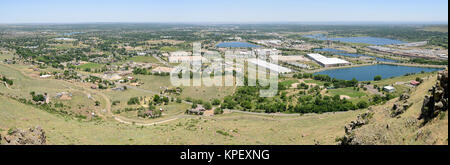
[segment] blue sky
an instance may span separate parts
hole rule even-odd
[[[0,0],[0,23],[69,23],[92,22],[231,22],[242,23],[265,22],[448,22],[448,0]]]

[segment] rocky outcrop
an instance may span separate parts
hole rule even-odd
[[[400,101],[404,101],[409,99],[410,97],[411,96],[407,93],[405,93],[401,95],[399,99]]]
[[[391,117],[396,117],[404,113],[408,108],[412,106],[412,103],[408,103],[406,100],[402,103],[395,103],[392,109],[391,113]]]
[[[2,144],[7,145],[41,145],[46,144],[46,138],[45,133],[41,127],[38,126],[34,128],[30,128],[27,130],[23,130],[15,129],[8,131],[8,135],[6,135],[3,139]]]
[[[439,115],[440,112],[449,110],[448,109],[448,70],[446,70],[444,71],[439,72],[438,77],[438,81],[435,86],[434,85],[432,89],[430,89],[430,95],[425,96],[424,102],[421,110],[421,114],[419,118],[420,119],[424,119],[425,124],[434,118]]]
[[[369,123],[369,119],[372,118],[373,114],[372,112],[368,112],[358,115],[357,120],[351,122],[345,126],[345,136],[340,139],[339,140],[340,144],[343,145],[360,145],[363,144],[359,142],[358,137],[357,139],[353,133],[354,130]]]

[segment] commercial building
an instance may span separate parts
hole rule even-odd
[[[316,62],[320,65],[324,67],[331,67],[344,66],[351,65],[351,63],[347,61],[337,58],[328,58],[322,55],[318,54],[308,54],[307,56],[312,60]]]
[[[193,54],[190,52],[182,51],[178,51],[176,52],[172,52],[171,51],[170,56],[190,56]]]
[[[201,56],[172,56],[168,58],[170,64],[171,63],[199,63],[203,61],[203,62],[207,61],[207,59]]]
[[[302,61],[304,62],[311,61],[311,60],[301,55],[292,55],[288,56],[274,55],[275,56],[271,56],[269,57],[273,60],[277,60],[283,62],[291,62]]]
[[[279,73],[291,73],[292,71],[291,69],[287,68],[271,63],[265,61],[260,59],[249,59],[248,62],[257,66],[260,67],[266,68],[271,70],[272,71]]]

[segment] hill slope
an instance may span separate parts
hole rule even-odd
[[[448,145],[448,94],[445,92],[439,94],[441,100],[444,100],[445,109],[435,109],[432,116],[426,114],[431,110],[427,110],[426,105],[429,99],[424,99],[424,96],[430,94],[431,89],[441,88],[441,91],[447,91],[448,71],[444,71],[437,76],[432,77],[414,90],[400,98],[392,100],[384,105],[374,107],[366,113],[360,116],[357,120],[346,126],[346,135],[341,139],[341,144],[346,145],[395,145],[399,144],[410,145],[423,145],[427,144],[440,145]],[[431,95],[425,98],[433,98],[437,92],[432,92]],[[436,106],[443,103],[436,102]],[[435,101],[429,104],[435,105]]]

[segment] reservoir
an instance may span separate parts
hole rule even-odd
[[[370,37],[352,37],[332,38],[328,38],[326,35],[322,34],[315,34],[311,35],[304,35],[303,37],[315,39],[320,40],[327,40],[343,42],[348,43],[358,43],[374,45],[385,45],[402,44],[406,43],[406,42],[398,40],[386,38]]]
[[[426,72],[431,72],[443,70],[440,68],[426,68],[422,67],[402,66],[382,64],[378,65],[365,66],[359,67],[347,68],[328,70],[322,71],[313,74],[315,75],[320,74],[324,75],[328,75],[333,78],[345,80],[351,80],[355,78],[359,81],[373,81],[374,77],[378,75],[381,75],[383,79],[394,77],[402,76],[409,73],[419,73],[423,71]]]
[[[374,45],[386,45],[401,44],[405,43],[405,42],[398,40],[390,39],[386,38],[368,37],[349,37],[345,38],[330,38],[330,40],[335,41],[337,41],[349,43],[360,43]]]

